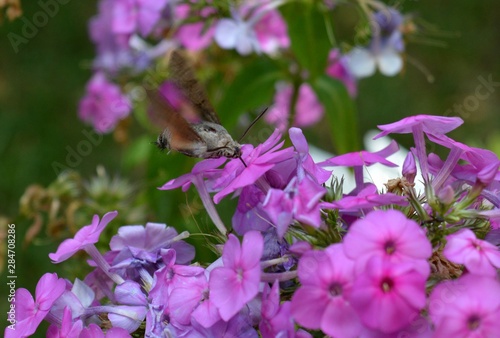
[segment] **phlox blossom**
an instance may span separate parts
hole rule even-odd
[[[497,269],[500,268],[500,250],[494,245],[486,241],[478,239],[474,233],[469,229],[463,229],[454,234],[447,236],[447,243],[443,251],[443,255],[452,262],[464,265],[470,273],[481,275],[492,276],[492,277],[497,275]]]

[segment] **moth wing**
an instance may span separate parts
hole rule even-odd
[[[163,129],[167,129],[169,137],[168,139],[169,147],[183,153],[190,153],[200,146],[206,144],[195,131],[184,117],[171,106],[167,102],[158,91],[148,90],[147,93],[151,106],[150,112],[152,121]]]
[[[170,79],[179,89],[188,101],[195,107],[196,111],[200,114],[202,119],[206,121],[215,123],[221,125],[220,120],[211,104],[203,87],[196,79],[192,66],[183,54],[178,50],[174,50],[171,54],[169,64],[169,72],[171,77]]]

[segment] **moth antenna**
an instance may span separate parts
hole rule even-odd
[[[248,132],[255,124],[265,114],[269,108],[270,107],[266,107],[252,122],[247,128],[243,134],[238,141],[238,143],[241,143],[241,140],[245,137]]]
[[[246,163],[245,162],[240,155],[239,157],[238,157],[244,166],[247,167]]]

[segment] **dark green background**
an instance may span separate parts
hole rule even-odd
[[[37,280],[46,270],[59,271],[50,265],[47,255],[55,246],[32,246],[26,250],[21,248],[21,237],[28,222],[17,217],[19,199],[26,187],[35,182],[46,186],[56,178],[52,165],[53,161],[64,163],[68,146],[75,147],[84,137],[81,130],[90,130],[77,117],[76,108],[87,81],[91,75],[90,66],[94,51],[87,34],[87,21],[96,11],[96,1],[81,1],[73,0],[59,7],[59,12],[26,44],[19,45],[19,53],[14,53],[6,34],[10,32],[20,34],[24,23],[20,20],[2,23],[0,30],[0,215],[7,216],[18,225],[18,247],[17,251],[18,285],[33,290]],[[500,70],[498,61],[500,38],[499,22],[500,1],[434,1],[404,1],[402,8],[405,13],[413,13],[438,27],[445,35],[431,37],[446,46],[438,47],[426,43],[410,44],[407,51],[410,56],[426,66],[436,79],[430,84],[423,73],[408,63],[403,74],[390,78],[377,75],[359,82],[359,95],[356,101],[362,133],[380,124],[392,122],[406,116],[416,114],[429,114],[442,115],[456,104],[462,104],[468,95],[473,95],[479,83],[478,77],[488,78],[490,74],[494,81],[500,81]],[[499,87],[485,100],[481,101],[477,110],[464,118],[466,124],[452,135],[457,139],[468,144],[489,148],[500,153],[499,116],[498,108],[500,99]],[[97,164],[103,164],[111,174],[120,173],[141,182],[141,171],[123,172],[123,149],[114,142],[109,134],[77,168],[85,178],[93,174]],[[23,1],[24,16],[30,20],[40,8],[35,1]],[[348,22],[353,10],[344,10],[337,14],[343,16],[337,20]],[[168,208],[164,207],[160,222],[170,222]],[[305,132],[321,148],[320,137],[315,137],[312,129]],[[5,314],[6,297],[1,293],[0,313]],[[2,275],[0,289],[4,291],[5,275]],[[410,139],[403,137],[397,139],[409,145]]]

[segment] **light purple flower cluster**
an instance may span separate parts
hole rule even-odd
[[[151,337],[312,337],[312,330],[334,337],[494,337],[500,328],[500,283],[498,275],[500,252],[496,245],[478,237],[497,230],[491,228],[499,214],[498,193],[500,161],[490,152],[458,143],[445,135],[463,122],[457,118],[418,115],[391,124],[379,126],[382,131],[377,137],[392,133],[413,133],[416,145],[404,163],[402,177],[386,185],[390,191],[380,192],[363,178],[363,168],[376,163],[395,167],[387,158],[399,148],[395,142],[375,153],[364,151],[337,156],[320,163],[313,162],[305,136],[300,129],[291,128],[289,132],[293,147],[284,148],[278,130],[259,146],[243,145],[241,159],[210,159],[199,162],[190,173],[168,182],[160,190],[196,187],[211,219],[226,240],[220,247],[221,257],[206,267],[194,263],[194,248],[182,240],[189,236],[159,223],[123,226],[110,242],[110,251],[102,255],[95,246],[100,234],[117,213],[111,211],[100,220],[98,216],[71,239],[64,241],[50,257],[56,264],[66,260],[82,249],[92,258],[88,263],[95,269],[81,281],[70,282],[49,273],[40,278],[34,298],[24,289],[18,289],[15,296],[16,324],[5,331],[6,338],[31,336],[43,319],[51,323],[46,337],[128,336],[132,334]],[[322,168],[336,165],[353,166],[357,186],[345,195],[326,184],[332,173]],[[231,227],[240,237],[229,234],[214,205],[230,195],[239,199]],[[450,153],[444,162],[424,149],[426,136],[432,142],[449,146]],[[414,189],[418,161],[426,191],[419,193]]]

